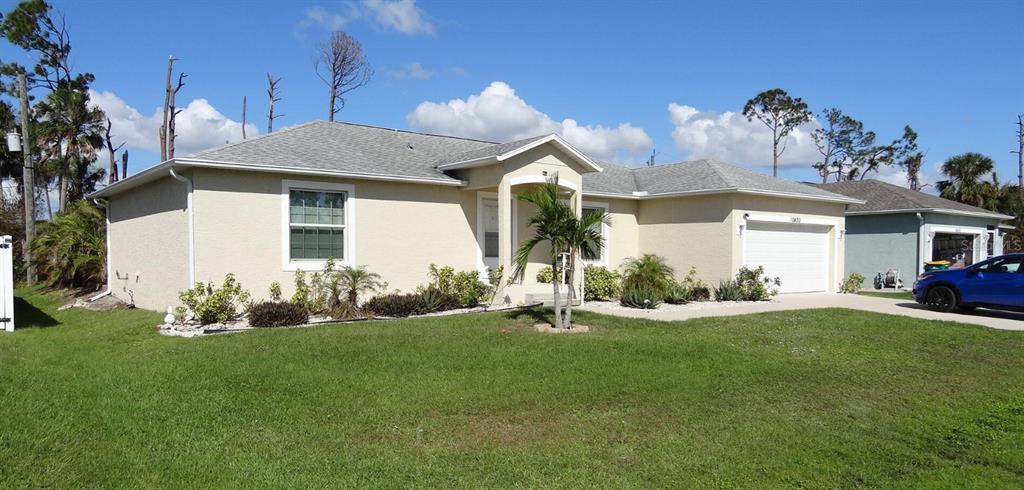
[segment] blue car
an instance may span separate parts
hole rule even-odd
[[[969,310],[978,307],[1008,310],[1024,311],[1024,253],[1015,253],[992,258],[958,270],[946,270],[926,272],[920,276],[914,284],[913,294],[916,301],[935,310],[947,312],[959,309]]]

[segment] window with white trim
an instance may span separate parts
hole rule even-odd
[[[295,189],[289,189],[289,257],[291,261],[310,260],[324,260],[331,258],[341,261],[345,260],[346,207],[347,193],[341,192]]]
[[[608,232],[607,225],[603,223],[596,225],[599,229],[604,242],[604,248],[603,246],[599,254],[583,254],[582,259],[588,263],[605,265],[606,261],[608,244]],[[608,208],[606,204],[599,204],[597,203],[591,204],[583,203],[581,214],[585,216],[598,211],[602,211],[608,214]]]

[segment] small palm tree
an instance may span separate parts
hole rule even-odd
[[[534,235],[520,244],[515,254],[511,280],[522,281],[532,250],[541,243],[548,242],[550,246],[550,258],[552,270],[557,276],[559,255],[568,251],[568,228],[575,216],[573,208],[564,200],[558,196],[558,178],[556,174],[552,179],[523,194],[517,195],[519,200],[533,204],[538,210],[526,223],[534,230]],[[557,328],[562,328],[560,285],[558,280],[552,280],[555,307],[555,320],[552,324]]]
[[[610,222],[606,214],[602,211],[591,213],[583,217],[576,217],[574,204],[558,196],[558,178],[556,174],[552,179],[530,191],[518,196],[520,200],[533,204],[537,209],[536,214],[528,219],[527,223],[534,231],[534,235],[520,245],[515,254],[512,280],[519,280],[523,278],[532,250],[541,243],[546,242],[550,244],[550,257],[552,270],[557,279],[559,273],[558,258],[561,254],[569,254],[570,259],[565,265],[570,285],[570,295],[567,299],[563,321],[561,296],[559,290],[561,281],[556,279],[552,281],[555,319],[553,325],[557,328],[571,328],[571,304],[574,292],[572,288],[576,257],[581,253],[591,256],[599,255],[605,244],[598,225]]]
[[[572,326],[572,302],[575,298],[576,294],[574,278],[577,267],[578,257],[599,257],[605,245],[601,230],[601,224],[611,224],[610,216],[602,209],[598,208],[582,215],[580,218],[575,218],[567,225],[567,243],[570,259],[567,271],[569,287],[569,297],[567,303],[565,315],[565,322],[568,326]]]
[[[33,243],[33,254],[40,273],[46,276],[49,285],[53,287],[98,287],[105,279],[105,269],[106,251],[104,214],[89,202],[81,200],[72,202],[65,212],[59,213],[43,225]]]
[[[674,280],[674,269],[666,263],[663,257],[651,254],[646,254],[638,258],[627,258],[623,265],[623,280],[624,286],[639,283],[656,289],[660,292],[665,292]]]
[[[334,281],[338,288],[346,294],[348,303],[354,306],[357,305],[358,295],[362,292],[374,292],[384,287],[384,283],[379,274],[368,271],[365,265],[359,265],[357,266],[345,266],[335,273]],[[333,296],[332,301],[337,302],[338,296],[337,291]]]
[[[45,153],[58,162],[57,175],[59,182],[59,197],[60,211],[65,211],[68,202],[82,198],[93,189],[103,174],[90,168],[89,164],[95,160],[98,150],[103,147],[103,140],[105,116],[102,110],[90,104],[89,93],[69,86],[61,86],[36,105],[36,109],[40,122],[37,135],[43,143]]]

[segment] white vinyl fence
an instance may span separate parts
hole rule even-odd
[[[13,255],[12,236],[0,236],[0,328],[11,333],[14,329],[14,304],[13,263]]]

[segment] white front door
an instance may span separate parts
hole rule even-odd
[[[827,291],[829,274],[829,226],[766,222],[749,222],[745,235],[744,264],[751,268],[763,266],[768,277],[781,279],[780,292],[785,293]]]

